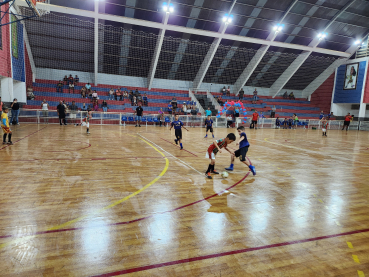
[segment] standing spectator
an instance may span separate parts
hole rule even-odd
[[[273,105],[271,113],[271,118],[275,118],[276,109],[275,105]]]
[[[135,95],[133,97],[133,105],[136,106],[137,104],[137,99]]]
[[[176,110],[178,106],[177,102],[176,97],[173,97],[172,99],[172,103],[171,101],[173,108],[173,112],[175,115],[176,111]]]
[[[61,80],[60,79],[56,87],[56,92],[64,93],[63,92],[63,84]]]
[[[72,75],[70,73],[70,75],[68,79],[68,83],[70,84],[74,84],[74,79]]]
[[[235,115],[236,121],[239,116],[239,108],[237,107],[235,107],[234,111],[235,113]]]
[[[168,107],[168,113],[171,114],[172,114],[172,107],[173,109],[171,102],[169,102]]]
[[[244,92],[243,87],[239,92],[239,100],[243,100]]]
[[[265,117],[262,111],[261,110],[259,117],[260,118],[265,118]]]
[[[258,92],[257,93],[256,87],[253,93],[253,99],[252,104],[256,104],[257,102],[257,98],[258,100],[257,96]]]
[[[122,93],[120,88],[119,87],[116,91],[116,100],[119,101],[117,100],[122,100],[121,97],[122,97]]]
[[[3,109],[3,105],[4,105],[1,99],[1,96],[0,98],[0,116],[1,116]]]
[[[34,95],[32,86],[28,86],[27,91],[27,99],[30,100],[34,100],[35,96]]]
[[[74,121],[75,118],[76,120],[78,109],[78,107],[75,103],[75,101],[72,101],[72,103],[69,107],[70,111],[70,117],[72,124]]]
[[[112,87],[109,91],[109,100],[114,100],[114,90]]]
[[[217,100],[217,102],[221,105],[219,106],[223,106],[223,103],[222,96],[219,96]]]
[[[333,113],[333,112],[329,113],[328,112],[327,118],[328,120],[332,119],[330,118],[334,116]]]
[[[87,83],[85,86],[85,87],[87,90],[88,95],[91,91],[91,87],[90,83]]]
[[[226,87],[224,86],[222,90],[223,97],[224,96],[226,96]]]
[[[187,112],[187,108],[186,103],[185,101],[182,107],[182,110],[185,115]]]
[[[208,107],[208,109],[204,112],[206,113],[206,117],[209,116],[213,115],[212,114],[212,110],[211,112],[210,107]]]
[[[134,127],[141,127],[140,123],[141,123],[142,116],[143,112],[143,110],[141,106],[141,103],[139,103],[139,105],[136,109],[135,113],[137,116],[136,126]]]
[[[66,74],[63,80],[64,81],[64,85],[67,85],[68,83],[68,77]]]
[[[128,96],[131,103],[131,106],[133,106],[133,94],[132,90],[130,91]]]
[[[11,124],[15,125],[13,124],[19,125],[18,119],[19,113],[19,103],[18,103],[16,98],[15,97],[11,105],[12,112],[11,113]]]
[[[197,118],[197,110],[195,105],[194,104],[191,108],[191,126],[194,127],[196,127],[193,125],[195,125]]]
[[[255,110],[253,114],[252,115],[252,124],[254,125],[255,131],[257,128],[257,126],[259,115],[256,110]]]
[[[292,99],[295,100],[295,97],[293,92],[292,91],[289,95],[289,99],[292,100]]]
[[[47,124],[48,124],[48,114],[49,106],[45,99],[44,99],[41,105],[42,114],[44,119],[44,123]]]
[[[72,89],[73,93],[74,95],[74,83],[73,82],[71,83],[70,81],[69,86],[69,92],[70,94]]]
[[[283,98],[286,99],[288,98],[288,94],[286,90],[284,94],[283,93]]]
[[[82,87],[81,90],[81,96],[82,98],[86,98],[86,93],[87,89],[84,87]]]
[[[143,100],[143,102],[144,106],[148,106],[148,98],[146,94],[147,93],[144,93]]]
[[[95,89],[94,92],[92,94],[92,99],[93,101],[97,100],[98,96],[97,92],[96,91]]]
[[[64,124],[64,125],[68,125],[66,123],[65,114],[66,110],[64,104],[63,105],[63,101],[60,100],[60,102],[58,106],[57,107],[57,111],[59,118],[60,125],[62,125],[62,120]]]
[[[164,113],[162,108],[160,108],[158,118],[160,123],[160,127],[161,127],[163,122],[164,122]]]
[[[124,99],[128,99],[128,95],[127,90],[124,90],[123,95],[123,102],[124,100]]]
[[[78,75],[75,75],[74,81],[74,85],[77,86],[79,82],[79,78]]]
[[[233,119],[231,114],[230,114],[226,117],[227,119],[227,128],[230,128],[231,127],[233,123]]]
[[[226,95],[229,96],[230,96],[230,87],[229,85],[226,91]]]
[[[103,99],[102,106],[101,104],[104,113],[106,113],[108,109],[108,106],[106,101],[104,100]]]

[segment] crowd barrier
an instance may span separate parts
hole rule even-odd
[[[90,122],[91,124],[104,125],[124,125],[122,126],[136,124],[136,117],[133,113],[93,112]],[[55,124],[59,123],[59,118],[57,113],[54,109],[47,112],[39,110],[20,109],[19,122],[24,123],[30,123],[45,124],[43,123]],[[179,119],[183,122],[185,127],[204,127],[206,116],[179,115]],[[302,129],[309,128],[322,129],[321,120],[308,119],[310,120],[300,120],[297,127]],[[68,124],[72,124],[81,123],[86,114],[86,112],[79,111],[74,114],[70,112],[66,114],[66,119]],[[160,125],[159,114],[144,114],[141,125]],[[365,121],[354,121],[350,123],[349,130],[356,130],[369,131],[369,122]],[[258,122],[258,128],[276,128],[276,118],[261,118]],[[214,127],[227,128],[227,120],[223,117],[218,118],[213,115]],[[343,121],[329,120],[328,130],[338,130],[343,128]],[[251,118],[247,118],[247,123],[243,123],[243,118],[238,118],[232,122],[231,127],[237,127],[241,125],[249,127],[251,122]],[[165,126],[169,126],[170,122],[174,120],[173,115],[165,114],[162,124]],[[11,111],[10,110],[9,119],[11,115]]]

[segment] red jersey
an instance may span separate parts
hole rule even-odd
[[[344,122],[345,121],[350,121],[351,120],[351,116],[347,115],[346,114]]]
[[[214,144],[214,143],[210,145],[208,149],[209,156],[211,157],[211,153],[217,154],[218,150],[218,149]],[[216,142],[218,146],[220,149],[226,147],[227,145],[227,143],[225,139],[218,139],[220,140],[216,140]]]
[[[257,115],[259,114],[255,112],[254,114],[253,112],[252,119],[253,121],[257,121],[259,115]]]

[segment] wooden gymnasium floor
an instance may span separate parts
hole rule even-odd
[[[321,138],[321,131],[305,130],[246,130],[251,144],[249,157],[257,170],[257,176],[248,175],[245,167],[236,160],[235,171],[226,179],[218,177],[207,181],[202,174],[209,164],[204,154],[212,139],[204,139],[204,129],[196,128],[184,133],[184,152],[172,144],[174,136],[167,128],[145,127],[91,126],[91,136],[86,136],[84,127],[23,124],[14,128],[14,146],[1,148],[0,269],[0,276],[252,276],[369,276],[369,132],[343,131],[328,131],[328,138]],[[218,154],[216,168],[220,170],[229,165],[230,158],[227,153]],[[216,138],[221,138],[235,129],[215,129]]]

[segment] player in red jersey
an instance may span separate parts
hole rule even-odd
[[[352,117],[349,112],[345,117],[344,121],[344,125],[342,129],[343,131],[346,126],[346,131],[348,131],[348,128],[350,124]]]
[[[252,115],[252,124],[253,124],[255,129],[257,129],[257,126],[259,115],[256,111],[256,109]]]
[[[210,176],[211,173],[218,174],[220,174],[214,169],[215,163],[215,157],[218,152],[221,153],[221,148],[223,148],[228,151],[232,156],[233,154],[227,147],[227,145],[235,141],[236,137],[233,133],[229,133],[226,138],[217,140],[214,141],[212,145],[210,145],[208,149],[205,157],[210,159],[210,163],[206,172],[206,176],[208,179],[212,179],[211,174]]]

